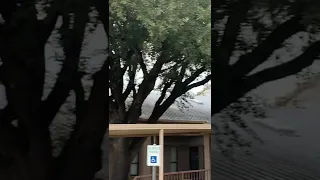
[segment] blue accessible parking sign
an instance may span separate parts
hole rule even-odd
[[[156,144],[152,145],[148,145],[147,148],[147,156],[146,160],[147,162],[147,166],[160,166],[160,145],[155,145]]]
[[[150,156],[150,162],[153,163],[157,163],[157,156]]]

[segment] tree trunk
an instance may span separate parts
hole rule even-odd
[[[129,151],[129,142],[128,138],[116,138],[114,139],[110,139],[109,159],[109,176],[111,180],[128,180],[128,177],[130,169],[130,163],[131,159]]]

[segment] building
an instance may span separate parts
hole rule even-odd
[[[264,145],[259,145],[255,144],[250,150],[252,155],[245,154],[243,150],[236,150],[232,157],[225,157],[212,145],[213,149],[205,148],[210,129],[209,124],[211,120],[210,113],[210,90],[207,95],[198,97],[194,100],[200,102],[206,102],[201,105],[197,104],[192,108],[184,112],[179,111],[177,107],[173,106],[162,116],[157,125],[144,124],[146,119],[152,110],[154,99],[147,102],[144,106],[140,122],[140,124],[133,125],[130,131],[125,125],[114,125],[110,132],[113,136],[124,135],[150,136],[141,148],[139,153],[131,164],[131,170],[130,174],[138,180],[151,180],[151,168],[146,166],[146,146],[151,143],[151,136],[157,136],[161,133],[161,129],[165,129],[164,137],[159,143],[164,144],[163,174],[162,178],[165,180],[175,179],[179,180],[183,179],[200,180],[212,179],[219,180],[243,180],[262,179],[315,180],[320,179],[318,153],[319,151],[318,144],[313,142],[311,139],[319,134],[317,116],[313,116],[319,112],[317,106],[307,107],[303,109],[271,109],[270,113],[273,119],[255,120],[247,119],[252,127],[259,135],[262,139],[266,140]],[[320,102],[318,97],[308,98],[310,94],[317,94],[318,90],[318,86],[314,86],[314,90],[311,92],[299,94],[299,97],[292,98],[301,102],[306,99],[313,99],[306,106]],[[213,159],[212,169],[208,168],[210,160],[206,154],[210,153]],[[304,122],[299,121],[308,115]],[[308,148],[302,145],[307,144]],[[315,129],[310,129],[311,125]],[[159,167],[157,172],[161,171]],[[149,133],[145,133],[147,129]]]
[[[157,94],[152,94],[145,102],[142,109],[142,114],[140,118],[139,124],[111,124],[109,128],[109,137],[148,137],[136,157],[131,164],[130,175],[137,180],[144,180],[151,179],[152,168],[146,165],[147,160],[146,155],[147,145],[153,144],[152,137],[157,136],[156,144],[163,144],[163,158],[162,162],[163,166],[160,166],[157,171],[162,178],[167,179],[166,176],[185,176],[183,177],[194,176],[202,177],[203,180],[210,179],[210,138],[211,128],[210,101],[210,91],[203,96],[197,97],[191,101],[192,106],[182,111],[175,105],[172,105],[163,115],[159,120],[158,124],[146,124],[146,119],[151,115]],[[203,101],[204,98],[207,102]]]

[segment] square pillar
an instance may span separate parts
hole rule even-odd
[[[205,134],[203,137],[204,143],[203,141],[204,145],[204,169],[207,170],[211,170],[210,153],[210,134]],[[206,172],[205,177],[206,175],[206,180],[211,180],[211,172]]]
[[[159,133],[159,137],[160,153],[160,159],[159,174],[159,180],[163,180],[164,178],[164,130],[162,129],[160,129]]]

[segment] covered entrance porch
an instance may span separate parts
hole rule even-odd
[[[168,180],[172,179],[181,180],[210,180],[210,142],[211,124],[110,124],[109,131],[109,137],[152,137],[156,136],[159,137],[158,144],[161,145],[160,153],[161,153],[159,161],[160,161],[160,165],[158,169],[158,176],[157,174],[159,180]],[[203,152],[203,169],[187,171],[173,172],[164,172],[166,165],[164,161],[166,154],[164,148],[164,141],[165,137],[187,137],[202,136]],[[146,175],[136,176],[133,178],[136,180],[151,180],[151,174]]]

